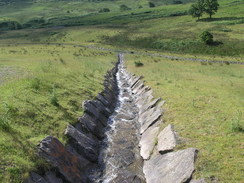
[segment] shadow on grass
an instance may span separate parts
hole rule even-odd
[[[203,18],[196,21],[199,22],[204,22],[219,21],[223,21],[238,20],[244,20],[244,17],[222,17],[218,18]]]
[[[210,44],[208,45],[211,46],[216,46],[223,45],[223,42],[219,41],[214,41]]]

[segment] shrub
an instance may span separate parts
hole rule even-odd
[[[206,31],[205,31],[201,33],[200,37],[201,39],[204,43],[209,45],[213,43],[213,36],[210,32]]]
[[[110,9],[108,8],[103,8],[99,10],[99,13],[108,12],[110,12]]]
[[[148,4],[150,8],[156,7],[155,6],[155,4],[153,2],[149,2]]]
[[[30,86],[31,88],[37,91],[38,89],[39,91],[41,84],[41,80],[39,78],[35,78],[31,81]]]
[[[57,106],[55,107],[59,106],[58,100],[56,94],[55,86],[53,86],[53,87],[50,99],[50,103],[55,106]]]
[[[123,5],[120,6],[120,10],[123,11],[131,10],[132,9],[127,6],[123,4]]]
[[[141,61],[136,61],[134,62],[136,67],[140,67],[144,65]]]
[[[174,4],[183,4],[183,2],[179,0],[175,0],[171,3]]]

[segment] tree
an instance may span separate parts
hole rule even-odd
[[[189,10],[189,14],[193,16],[191,17],[197,17],[198,19],[199,21],[199,19],[202,15],[204,11],[204,4],[205,6],[204,0],[198,0],[196,3],[192,4]]]
[[[217,0],[205,0],[204,6],[204,10],[210,17],[211,20],[212,16],[213,15],[217,12],[218,8],[219,5]]]
[[[154,6],[156,5],[152,2],[150,2],[148,3],[150,8],[156,7]]]
[[[204,43],[209,45],[213,43],[213,36],[210,32],[206,31],[205,31],[201,33],[200,37],[201,39]]]

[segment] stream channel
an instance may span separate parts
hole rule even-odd
[[[113,183],[140,182],[144,182],[143,167],[143,161],[140,155],[139,142],[140,138],[139,133],[138,113],[138,109],[135,103],[130,86],[128,82],[130,76],[125,68],[122,54],[119,54],[119,60],[118,71],[116,75],[117,82],[118,84],[119,94],[116,108],[113,114],[109,119],[108,124],[106,131],[106,137],[103,143],[104,147],[100,155],[100,163],[103,167],[103,178],[98,182],[109,183]]]

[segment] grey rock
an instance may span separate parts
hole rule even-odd
[[[55,173],[53,172],[46,172],[44,176],[44,177],[47,181],[49,183],[63,183],[62,179],[57,177]]]
[[[108,106],[109,104],[109,103],[104,97],[101,93],[99,93],[96,98],[98,100],[103,103],[104,106]]]
[[[152,152],[154,148],[157,136],[159,131],[159,127],[155,127],[153,126],[149,128],[143,133],[139,144],[141,148],[140,149],[140,155],[141,155],[143,159],[149,159]]]
[[[159,119],[162,115],[162,111],[163,112],[161,108],[156,107],[151,109],[147,111],[146,111],[144,115],[140,115],[138,121],[139,119],[139,121],[142,125],[140,129],[140,134],[142,134],[152,125],[159,120]]]
[[[103,139],[105,136],[104,131],[104,127],[101,123],[91,116],[87,114],[83,115],[81,118],[77,119],[80,121],[79,122],[76,126],[80,130],[84,129],[88,131],[94,135],[99,139]]]
[[[99,143],[93,139],[89,137],[84,133],[77,130],[77,129],[70,125],[68,125],[68,126],[66,129],[65,134],[72,138],[73,139],[72,144],[73,146],[79,154],[83,155],[85,158],[93,162],[95,162],[98,160],[99,150]]]
[[[38,174],[34,172],[31,172],[29,177],[27,181],[24,182],[26,183],[48,183],[43,177]]]
[[[190,183],[208,183],[204,180],[206,179],[200,179],[196,180],[191,180]]]
[[[167,151],[172,151],[177,144],[177,138],[173,128],[174,128],[173,125],[170,124],[161,131],[158,136],[158,141],[157,148],[160,153],[169,152]]]
[[[90,115],[96,119],[97,121],[101,122],[101,124],[105,127],[107,124],[107,119],[108,119],[105,115],[101,113],[102,109],[100,108],[96,108],[98,107],[94,106],[92,101],[86,101],[84,105],[85,109],[85,113],[89,114]]]
[[[140,110],[139,115],[146,111],[147,110],[153,107],[155,107],[155,106],[161,99],[162,98],[158,98],[151,101],[149,101],[144,105],[140,108]]]
[[[87,182],[88,180],[86,173],[87,170],[91,164],[90,162],[80,155],[78,157],[66,149],[62,143],[56,138],[49,136],[42,140],[38,146],[38,152],[39,156],[43,158],[48,162],[54,167],[57,168],[60,173],[64,176],[67,181],[72,182]]]
[[[145,183],[145,179],[144,181],[143,177],[137,176],[139,175],[134,174],[131,172],[124,170],[123,171],[119,173],[115,179],[110,182],[113,183]]]
[[[147,183],[180,183],[188,181],[191,177],[193,172],[194,172],[194,164],[196,156],[197,150],[193,148],[189,148],[187,149],[175,152],[171,152],[163,155],[159,154],[153,157],[149,160],[144,162],[143,172],[144,172]]]
[[[129,82],[131,86],[131,88],[135,87],[133,86],[137,84],[137,82],[139,82],[142,77],[138,76],[140,77],[134,77],[133,79],[129,80]]]

